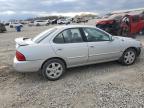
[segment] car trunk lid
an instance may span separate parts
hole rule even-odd
[[[30,38],[20,37],[22,38],[16,38],[15,40],[16,44],[16,48],[18,48],[20,46],[25,46],[29,45],[33,43],[33,40],[32,42]]]

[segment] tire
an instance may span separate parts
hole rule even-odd
[[[120,63],[124,65],[132,65],[135,61],[137,57],[137,54],[135,49],[131,48],[128,49],[124,52],[122,56],[119,60]]]
[[[44,26],[48,26],[50,24],[48,23]]]
[[[53,81],[57,80],[62,76],[66,69],[65,63],[62,61],[58,59],[53,59],[49,60],[45,63],[44,64],[42,68],[42,75],[47,79]]]
[[[37,22],[36,26],[40,26],[39,22],[38,24]]]

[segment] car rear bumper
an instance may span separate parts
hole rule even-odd
[[[13,65],[14,69],[18,72],[35,72],[39,71],[42,65],[43,61],[42,60],[30,61],[18,61],[15,56],[14,60],[14,64]]]

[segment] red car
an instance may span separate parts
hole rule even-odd
[[[124,15],[122,14],[114,14],[116,15],[112,15],[106,18],[102,19],[96,21],[96,27],[100,28],[113,35],[119,35],[120,25],[121,19],[122,19]]]
[[[141,32],[143,33],[144,29],[144,14],[128,14],[124,16],[121,22],[121,34],[125,36],[132,36]]]
[[[110,18],[98,21],[96,25],[98,27],[112,34],[113,35],[131,36],[131,37],[138,33],[144,33],[144,14],[129,13],[127,14],[119,15],[115,15],[116,16],[115,17],[110,16]]]

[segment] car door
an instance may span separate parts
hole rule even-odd
[[[87,62],[88,58],[88,49],[87,42],[84,42],[81,34],[78,28],[74,28],[70,29],[67,29],[62,32],[56,36],[53,40],[52,46],[54,50],[57,55],[58,56],[62,58],[65,58],[66,59],[69,66],[73,66],[85,64]]]
[[[137,33],[139,28],[138,23],[139,25],[139,16],[135,15],[136,16],[131,16],[131,26],[130,24],[131,28],[130,26],[131,30],[131,33]]]
[[[117,40],[119,39],[111,39],[110,35],[103,31],[95,28],[83,28],[84,33],[88,42],[89,52],[88,60],[89,62],[93,62],[108,61],[118,59],[121,55],[122,54],[121,50],[120,41]]]

